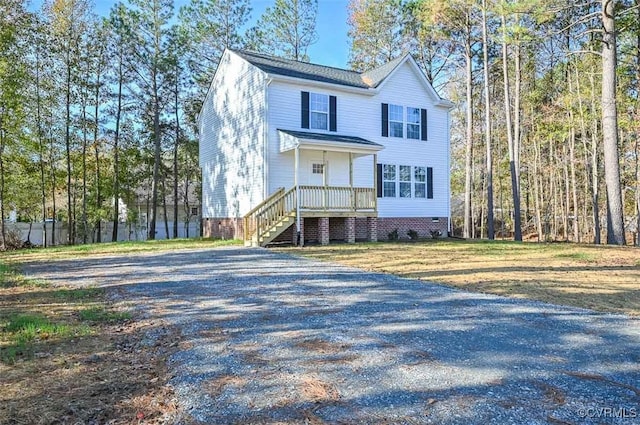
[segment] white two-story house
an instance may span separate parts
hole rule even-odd
[[[450,180],[449,101],[440,98],[410,55],[398,58],[378,68],[363,73],[275,57],[246,51],[225,50],[198,118],[202,175],[203,236],[245,239],[248,244],[263,245],[280,241],[329,243],[330,239],[348,241],[386,239],[395,229],[400,238],[406,238],[409,230],[428,238],[435,232],[446,234],[450,225]]]

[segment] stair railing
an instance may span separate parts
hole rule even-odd
[[[250,211],[244,217],[244,240],[248,241],[255,237],[255,240],[259,242],[263,234],[273,227],[288,215],[295,210],[296,204],[296,191],[294,187],[285,192],[284,188],[279,189],[267,199]]]

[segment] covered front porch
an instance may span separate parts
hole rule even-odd
[[[287,189],[280,187],[244,217],[244,239],[247,244],[264,246],[277,240],[288,239],[295,244],[303,245],[308,238],[310,229],[314,228],[319,243],[326,244],[331,240],[331,223],[342,223],[345,242],[354,242],[356,238],[356,219],[366,222],[367,239],[376,240],[375,224],[377,215],[377,154],[384,146],[356,137],[294,131],[278,130],[280,139],[280,155],[293,155],[293,185]],[[356,167],[355,159],[369,156],[370,160],[359,161]]]

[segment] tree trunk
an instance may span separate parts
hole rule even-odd
[[[166,198],[167,194],[166,185],[166,174],[165,176],[162,180],[162,189],[163,217],[165,227],[165,231],[166,239],[170,239],[169,227],[168,222],[167,205]]]
[[[88,233],[87,198],[87,145],[88,141],[87,134],[87,113],[86,115],[87,92],[86,87],[83,87],[82,92],[81,109],[82,107],[82,128],[83,132],[82,147],[82,238],[83,244],[87,244]],[[88,79],[88,75],[84,75],[85,85]]]
[[[75,224],[73,220],[72,189],[71,147],[71,137],[70,133],[71,121],[71,74],[70,53],[67,49],[66,56],[66,106],[65,129],[66,164],[67,170],[67,212],[68,216],[67,219],[68,230],[67,241],[69,245],[73,245],[75,242],[75,235],[74,228]],[[66,47],[70,50],[70,45]]]
[[[486,8],[487,10],[486,0],[482,0],[482,28],[483,50],[484,95],[485,121],[486,168],[486,197],[487,209],[486,213],[487,223],[487,238],[491,240],[495,239],[493,205],[493,181],[492,160],[491,137],[491,127],[489,81],[488,45],[487,23]]]
[[[153,83],[153,111],[154,115],[153,119],[154,131],[154,159],[152,180],[151,216],[149,225],[148,238],[150,240],[155,240],[156,234],[156,223],[157,213],[159,176],[161,156],[160,118],[159,89],[157,86],[157,77],[154,70]]]
[[[592,121],[591,142],[591,162],[590,166],[591,170],[591,183],[592,205],[592,209],[594,224],[594,244],[601,244],[601,238],[600,214],[599,207],[599,172],[598,149],[598,120],[594,118]],[[593,73],[589,73],[589,77],[591,88],[591,109],[594,116],[597,109],[595,95],[595,83]]]
[[[100,87],[100,80],[101,74],[100,65],[99,63],[96,72],[95,102],[94,115],[94,132],[93,136],[94,150],[96,165],[96,210],[97,214],[96,229],[96,243],[102,243],[101,216],[100,211],[102,206],[101,181],[98,134],[99,122]]]
[[[179,87],[178,80],[179,67],[176,65],[176,72],[175,79],[176,77],[175,96],[175,122],[176,130],[173,157],[173,173],[174,175],[173,184],[173,238],[178,238],[178,157],[180,133],[179,112]]]
[[[46,221],[47,217],[46,204],[46,187],[45,172],[44,149],[44,139],[42,131],[41,97],[40,86],[40,51],[38,46],[36,49],[36,113],[38,146],[38,159],[40,172],[41,198],[43,229],[42,237],[44,249],[48,246],[47,233],[47,225]]]
[[[569,145],[570,153],[570,167],[573,209],[573,241],[577,243],[580,242],[579,223],[578,219],[579,213],[578,197],[577,188],[576,178],[575,155],[575,144],[576,134],[575,129],[573,126],[573,119],[572,122],[572,127],[570,137],[570,147]]]
[[[468,35],[465,42],[466,78],[466,138],[465,161],[465,187],[463,238],[468,238],[473,237],[472,228],[471,203],[472,191],[472,173],[473,151],[473,77],[473,63],[470,34]],[[467,14],[467,20],[470,18]]]
[[[3,128],[2,115],[5,111],[0,111],[0,228],[1,226],[0,233],[0,250],[2,251],[6,250],[6,240],[5,215],[5,181],[4,158],[4,153],[6,138],[5,129]]]
[[[514,142],[511,111],[510,86],[508,68],[508,48],[506,40],[506,18],[502,13],[501,18],[503,38],[502,45],[503,84],[504,94],[504,107],[506,122],[508,151],[509,159],[513,206],[514,240],[518,241],[522,241],[522,237],[520,213],[520,199],[514,149]]]
[[[123,73],[123,64],[124,60],[122,48],[121,50],[120,48],[118,60],[118,89],[115,130],[114,141],[114,178],[113,189],[114,193],[113,216],[112,242],[117,242],[118,238],[119,212],[120,186],[119,175],[119,149],[120,127],[122,108],[122,89],[124,76]]]
[[[50,133],[50,155],[51,179],[52,210],[53,219],[52,222],[52,231],[51,244],[55,246],[56,244],[56,222],[57,218],[56,187],[56,180],[54,150],[54,139]]]
[[[615,0],[602,0],[603,41],[602,46],[602,125],[605,173],[605,181],[607,192],[607,208],[610,225],[607,234],[607,244],[625,245],[625,239],[622,197],[620,179],[618,143],[618,133],[616,94],[616,44],[615,21]]]
[[[514,159],[514,164],[515,184],[517,196],[514,195],[514,206],[517,222],[515,226],[520,234],[520,238],[515,240],[522,240],[522,227],[520,209],[521,211],[521,197],[522,199],[520,172],[521,127],[521,56],[520,43],[518,40],[515,45],[515,51],[514,55],[515,65],[515,78],[514,105],[513,109],[514,113],[513,149]],[[518,14],[518,21],[520,25],[520,17]],[[525,223],[527,219],[526,212],[525,212]]]

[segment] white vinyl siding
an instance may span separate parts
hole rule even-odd
[[[241,217],[264,198],[264,175],[265,83],[264,74],[233,53],[227,51],[223,56],[209,93],[203,105],[199,122],[199,161],[202,168],[202,217]]]

